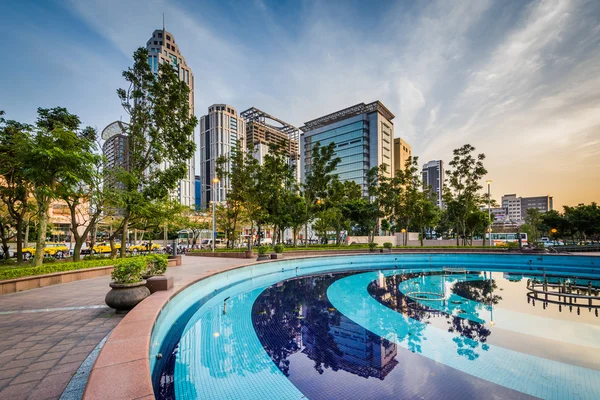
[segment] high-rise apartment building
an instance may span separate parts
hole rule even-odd
[[[517,223],[524,222],[527,215],[527,209],[536,208],[542,213],[553,210],[553,197],[548,195],[543,196],[525,197],[517,197],[516,194],[508,194],[503,196],[502,197],[502,205],[504,208],[508,208],[508,218],[512,221]]]
[[[264,156],[268,153],[270,146],[278,146],[288,154],[289,165],[294,167],[296,178],[299,182],[300,176],[300,167],[299,140],[300,130],[294,126],[262,111],[254,107],[244,111],[240,115],[244,120],[246,124],[246,146],[252,145],[254,149],[254,157],[262,164]]]
[[[400,170],[404,170],[407,159],[412,156],[412,149],[410,145],[406,141],[401,138],[394,138],[394,160],[393,173]]]
[[[186,83],[190,89],[189,98],[189,104],[192,115],[194,114],[194,79],[193,74],[181,52],[179,46],[175,41],[175,37],[163,28],[154,31],[151,38],[146,42],[146,48],[148,51],[148,62],[153,72],[158,73],[158,64],[167,62],[172,65],[180,80]],[[187,172],[185,178],[180,181],[177,189],[172,195],[182,204],[186,206],[193,207],[195,203],[195,162],[193,156],[187,163]],[[165,165],[159,167],[165,167]]]
[[[200,117],[200,138],[199,142],[200,160],[201,204],[201,209],[206,209],[213,200],[220,202],[226,201],[226,193],[230,186],[228,179],[222,180],[215,184],[212,182],[216,175],[216,159],[221,156],[230,157],[239,142],[243,150],[246,148],[245,131],[245,121],[238,114],[235,108],[225,104],[213,104],[208,109],[208,114]],[[213,189],[217,190],[214,194]]]
[[[436,203],[439,208],[444,208],[443,197],[443,192],[445,175],[443,161],[441,160],[432,160],[423,165],[422,172],[422,177],[423,185],[425,190],[429,189],[435,197]]]
[[[335,155],[341,159],[335,171],[339,176],[341,181],[354,181],[363,188],[363,195],[368,196],[367,190],[366,173],[373,167],[385,165],[389,177],[393,177],[394,149],[394,129],[393,122],[394,116],[379,100],[368,104],[361,103],[307,122],[300,128],[303,132],[300,139],[301,171],[301,178],[303,182],[311,169],[312,161],[312,149],[317,142],[322,146],[327,146],[333,142],[335,146]]]
[[[126,126],[127,124],[121,121],[115,121],[104,128],[101,134],[101,137],[104,142],[102,146],[103,154],[105,158],[104,171],[104,186],[111,187],[114,185],[123,185],[115,182],[111,176],[110,171],[119,168],[127,169],[129,159],[129,143],[126,131]]]

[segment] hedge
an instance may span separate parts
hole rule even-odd
[[[44,264],[38,267],[31,267],[13,268],[4,270],[0,270],[0,280],[14,279],[29,276],[33,276],[68,271],[92,268],[106,266],[117,265],[132,258],[130,257],[123,259],[119,258],[115,260],[108,258],[99,260],[95,260],[74,262],[67,262]],[[140,257],[146,258],[149,256],[141,256]]]

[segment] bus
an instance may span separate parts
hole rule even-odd
[[[519,236],[523,245],[526,245],[528,240],[526,233],[490,233],[486,234],[486,238],[490,241],[489,242],[495,246],[506,246],[507,243],[514,242],[519,242]]]

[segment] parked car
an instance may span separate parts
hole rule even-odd
[[[57,243],[47,242],[44,248],[44,255],[47,255],[59,258],[69,255],[69,248],[65,244],[61,243]],[[25,259],[27,259],[31,257],[35,254],[36,248],[32,246],[33,247],[26,247],[22,249],[22,253]]]
[[[162,249],[162,246],[158,244],[154,243],[141,243],[143,244],[129,246],[128,251],[133,253],[142,252],[146,252],[150,251],[152,252],[156,252]]]
[[[90,254],[92,255],[97,254],[101,254],[110,253],[111,251],[110,242],[99,242],[94,245],[93,249],[89,249],[86,243],[81,250],[81,254]],[[118,251],[121,247],[121,243],[115,243],[115,247]]]

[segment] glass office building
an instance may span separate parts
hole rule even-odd
[[[366,173],[373,167],[385,164],[390,177],[393,173],[394,148],[393,143],[394,134],[392,121],[394,116],[381,102],[377,101],[369,104],[362,103],[305,123],[301,129],[303,133],[300,140],[301,146],[300,150],[302,161],[301,179],[304,183],[305,176],[310,173],[312,162],[312,149],[317,142],[322,146],[327,146],[331,143],[335,143],[335,155],[341,159],[335,171],[339,176],[341,181],[353,181],[362,186],[364,195],[367,196]]]

